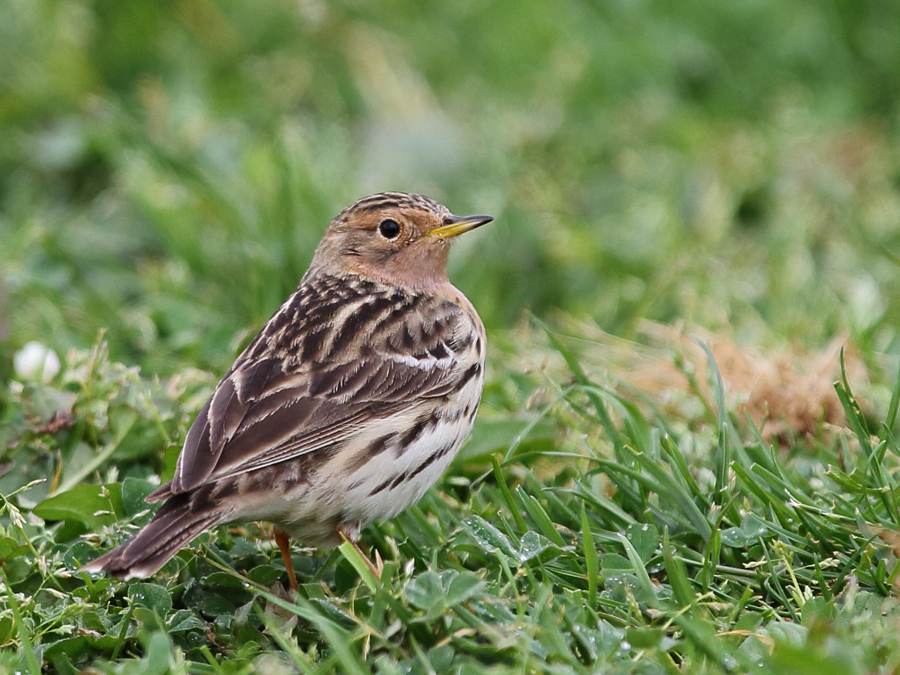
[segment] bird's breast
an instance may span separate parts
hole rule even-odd
[[[289,508],[286,518],[296,524],[293,533],[303,540],[303,528],[312,529],[312,522],[340,522],[348,526],[363,527],[374,521],[390,519],[419,500],[447,469],[472,428],[483,388],[483,360],[474,358],[465,366],[470,374],[460,388],[437,399],[420,400],[399,413],[368,423],[366,429],[350,441],[312,476],[300,499]]]

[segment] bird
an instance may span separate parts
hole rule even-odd
[[[83,566],[82,571],[129,579],[149,577],[202,532],[223,523],[271,521],[292,591],[298,588],[290,552],[292,538],[319,549],[349,542],[377,575],[378,571],[357,545],[360,532],[372,522],[390,519],[419,500],[443,474],[472,428],[483,390],[486,343],[485,327],[470,300],[448,280],[447,263],[451,243],[460,235],[493,221],[491,215],[454,216],[445,206],[426,196],[401,192],[384,192],[360,199],[341,211],[329,224],[296,291],[279,308],[226,372],[187,432],[173,477],[145,498],[148,503],[163,502],[149,523],[127,542]]]

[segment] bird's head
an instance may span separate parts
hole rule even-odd
[[[450,244],[457,236],[492,221],[490,216],[455,216],[444,206],[425,196],[405,193],[389,192],[363,198],[343,210],[329,225],[316,251],[310,267],[310,273],[356,274],[369,278],[415,288],[428,288],[447,282],[446,267]]]

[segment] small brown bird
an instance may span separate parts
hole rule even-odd
[[[450,244],[456,236],[492,221],[490,216],[457,217],[428,197],[404,193],[382,193],[359,200],[340,213],[329,225],[296,292],[282,305],[227,372],[189,430],[173,478],[148,496],[147,502],[165,501],[149,524],[126,543],[84,566],[84,571],[143,578],[154,573],[200,533],[217,524],[261,520],[273,522],[292,588],[297,587],[289,552],[289,535],[318,548],[356,541],[361,530],[373,521],[391,518],[420,499],[444,472],[472,427],[483,387],[485,336],[483,324],[469,300],[447,280],[446,266]]]

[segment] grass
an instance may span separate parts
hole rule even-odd
[[[723,3],[695,0],[679,3],[384,3],[103,3],[6,0],[0,30],[0,661],[0,673],[206,673],[891,673],[900,670],[898,449],[900,278],[897,4],[888,0]],[[446,476],[415,508],[365,531],[362,541],[386,562],[381,582],[361,576],[352,551],[294,550],[302,592],[289,600],[280,556],[265,527],[222,527],[201,537],[150,580],[126,583],[76,574],[80,564],[120,542],[151,516],[142,498],[171,474],[184,432],[235,354],[295,286],[328,219],[354,198],[384,188],[433,194],[457,212],[490,212],[498,220],[458,246],[450,274],[477,306],[489,328],[488,383],[475,431]],[[760,402],[721,345],[813,375],[821,348],[844,343],[846,366],[834,355],[808,391],[800,377]],[[12,356],[34,339],[62,354],[62,371],[45,381],[15,371]],[[646,335],[646,320],[696,328],[703,346],[693,350]],[[789,424],[791,397],[804,400],[805,427]],[[659,386],[673,372],[684,386]]]
[[[4,498],[4,584],[9,598],[0,625],[0,639],[19,647],[0,656],[10,670],[74,673],[90,663],[98,672],[248,673],[255,672],[375,673],[428,672],[665,672],[891,672],[900,665],[898,581],[898,448],[894,434],[900,388],[895,388],[888,416],[872,429],[845,382],[836,385],[849,422],[832,447],[780,451],[724,408],[721,386],[714,383],[716,416],[683,431],[584,371],[576,354],[554,335],[560,357],[576,369],[564,389],[519,391],[543,400],[532,412],[511,403],[507,383],[495,380],[488,388],[481,426],[439,489],[393,521],[369,528],[363,538],[386,562],[381,581],[361,576],[352,552],[295,552],[302,591],[292,600],[279,589],[286,579],[277,549],[267,535],[250,526],[220,528],[182,552],[151,580],[127,583],[75,573],[80,564],[123,540],[150,517],[142,499],[173,466],[151,450],[179,439],[212,379],[152,381],[109,361],[101,345],[90,352],[70,355],[70,365],[52,385],[30,384],[17,394],[16,411],[75,392],[73,417],[54,435],[16,415],[10,424],[19,434],[10,458],[15,468],[2,480],[25,484]],[[109,459],[92,472],[100,481],[59,489],[108,449]],[[517,429],[514,441],[491,442],[492,431]],[[39,443],[52,444],[42,464],[33,461]]]

